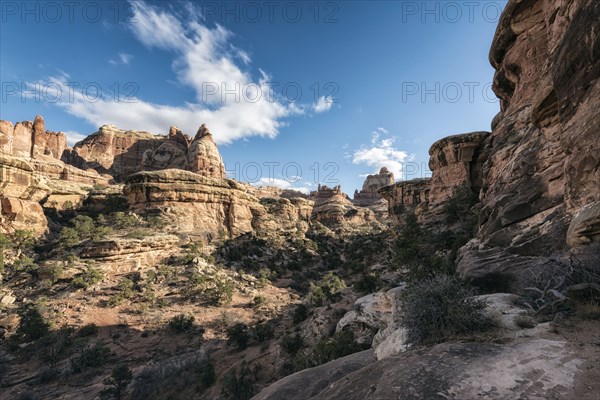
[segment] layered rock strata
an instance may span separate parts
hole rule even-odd
[[[590,0],[573,2],[510,0],[506,6],[497,29],[490,53],[490,60],[495,70],[493,89],[500,99],[501,111],[494,121],[492,134],[486,149],[489,156],[483,166],[481,200],[483,206],[478,236],[461,251],[458,270],[464,277],[478,277],[496,273],[517,273],[537,258],[566,250],[568,246],[582,246],[598,240],[599,208],[591,205],[600,200],[600,128],[600,40],[597,33],[600,29],[600,3]]]

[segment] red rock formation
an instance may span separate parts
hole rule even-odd
[[[193,172],[198,173],[203,176],[218,178],[225,178],[224,166],[216,145],[210,132],[203,123],[191,144],[188,154],[188,164],[187,169]]]
[[[0,155],[0,186],[3,190],[0,194],[0,230],[5,232],[20,229],[30,230],[39,235],[47,230],[47,222],[41,206],[39,202],[51,192],[50,188],[43,183],[30,163],[22,159]]]
[[[0,120],[0,151],[7,155],[26,158],[51,159],[60,160],[64,151],[68,148],[65,134],[61,132],[51,132],[45,130],[44,119],[38,114],[34,121],[26,121],[20,122],[14,125],[9,121]]]
[[[451,136],[440,139],[431,146],[429,152],[429,168],[432,172],[431,183],[431,189],[429,195],[429,201],[432,206],[442,204],[452,197],[456,188],[461,185],[466,184],[476,193],[480,191],[482,184],[482,164],[488,158],[483,145],[490,132],[475,132],[471,133]]]
[[[154,135],[146,132],[121,130],[111,125],[104,125],[98,131],[77,144],[67,158],[68,162],[80,168],[92,168],[101,173],[111,174],[116,181],[123,181],[128,176],[134,173],[145,170],[160,170],[172,168],[183,169],[191,171],[207,177],[222,178],[226,176],[222,160],[211,134],[204,124],[200,127],[194,139],[190,141],[189,137],[173,126],[170,128],[168,136]]]

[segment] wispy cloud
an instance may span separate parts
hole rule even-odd
[[[389,133],[383,128],[379,128],[372,133],[370,146],[363,146],[353,152],[352,159],[352,163],[359,165],[365,165],[373,168],[372,173],[378,172],[380,168],[387,167],[394,175],[396,179],[402,178],[403,167],[406,162],[412,161],[414,157],[405,151],[395,148],[395,137],[381,138],[381,135]]]
[[[233,34],[220,25],[210,28],[198,22],[202,18],[198,15],[182,16],[142,1],[135,1],[136,21],[128,27],[135,37],[148,48],[157,48],[174,54],[173,68],[179,82],[184,86],[191,87],[196,94],[196,102],[179,105],[167,105],[148,102],[138,98],[129,98],[127,103],[116,102],[111,98],[102,98],[94,102],[87,101],[84,96],[76,91],[70,100],[56,103],[71,114],[84,119],[97,126],[109,123],[125,129],[144,130],[157,133],[165,132],[171,124],[176,124],[185,132],[193,134],[201,123],[207,123],[218,143],[228,143],[238,139],[254,136],[273,137],[277,136],[281,127],[285,125],[284,118],[304,113],[304,107],[283,100],[274,96],[268,82],[269,76],[262,71],[260,79],[253,79],[249,71],[241,68],[238,64],[247,65],[252,61],[247,53],[234,47],[230,42]],[[249,87],[263,94],[256,100],[248,101],[243,95],[239,98],[218,96],[206,97],[207,84],[215,84],[220,88]],[[125,64],[131,62],[131,56],[120,52],[117,62]],[[66,81],[59,75],[48,80],[64,87]]]
[[[118,53],[117,56],[118,56],[116,60],[114,59],[110,59],[109,62],[112,65],[118,65],[120,64],[125,65],[129,65],[132,59],[133,59],[133,55],[125,53]]]
[[[332,107],[334,103],[334,99],[330,96],[324,97],[326,96],[321,96],[316,103],[313,104],[313,110],[318,113],[329,111]]]

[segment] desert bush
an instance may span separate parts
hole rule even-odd
[[[551,257],[531,265],[519,278],[517,284],[517,291],[521,296],[518,302],[537,314],[543,314],[552,315],[560,311],[571,311],[574,301],[584,302],[595,299],[600,299],[600,258],[596,255],[600,254],[600,245],[594,245],[580,250],[576,253],[572,253],[562,256]]]
[[[59,247],[63,248],[63,249],[75,247],[80,243],[81,239],[77,231],[73,228],[67,227],[63,227],[60,232],[59,237]]]
[[[215,372],[213,363],[204,352],[196,351],[177,355],[162,361],[155,362],[145,367],[136,375],[131,387],[131,400],[149,400],[171,398],[186,398],[182,392],[190,389],[200,391],[212,385],[215,381]]]
[[[225,399],[240,400],[248,400],[254,395],[255,391],[254,383],[256,380],[256,376],[257,368],[251,368],[246,361],[243,361],[238,370],[237,368],[233,368],[228,371],[224,377],[222,383],[222,389],[221,394]]]
[[[228,336],[227,344],[237,346],[238,350],[243,350],[247,348],[248,343],[250,339],[250,336],[247,325],[242,323],[237,323],[227,329],[227,338]]]
[[[296,354],[293,360],[293,371],[299,371],[308,368],[314,367],[344,356],[367,349],[370,345],[366,344],[362,345],[356,342],[352,331],[346,330],[334,334],[333,337],[321,340],[316,345],[311,351]]]
[[[61,373],[58,369],[54,367],[45,366],[41,368],[40,369],[38,375],[38,382],[41,384],[46,384],[51,382],[57,379],[61,374]]]
[[[402,324],[407,328],[407,343],[435,342],[455,335],[469,333],[486,329],[492,324],[484,314],[485,302],[473,298],[475,290],[465,284],[455,277],[442,275],[427,279],[411,284],[402,293],[403,305]]]
[[[259,308],[267,303],[267,301],[265,297],[260,295],[253,297],[253,301],[252,306],[255,308]]]
[[[273,338],[275,333],[273,325],[269,322],[265,322],[255,325],[253,328],[253,335],[259,343],[262,343]]]
[[[168,323],[169,329],[178,334],[180,333],[189,332],[194,329],[194,325],[195,317],[192,315],[178,314],[170,319]]]
[[[97,343],[93,346],[87,345],[80,347],[76,355],[75,355],[70,359],[71,369],[73,373],[79,373],[91,368],[98,368],[103,366],[107,362],[110,355],[110,349],[99,343]]]
[[[231,302],[233,298],[234,288],[234,282],[229,278],[216,276],[214,279],[214,286],[206,290],[205,293],[210,303],[216,305],[220,305],[227,304]]]
[[[111,215],[112,222],[117,228],[122,229],[131,228],[139,225],[139,219],[136,215],[129,213],[128,215],[124,212],[118,211]]]
[[[302,322],[307,319],[309,315],[309,311],[307,306],[304,304],[298,304],[295,308],[293,314],[292,313],[292,318],[294,325],[296,325]]]
[[[346,287],[345,283],[342,279],[330,272],[329,272],[316,284],[311,282],[308,297],[310,303],[315,306],[319,306],[323,305],[325,300],[333,302],[338,300],[341,294],[341,291]]]
[[[371,293],[376,292],[379,286],[379,281],[376,275],[372,273],[368,274],[362,274],[361,279],[356,283],[355,283],[354,287],[358,292],[365,293]]]
[[[81,288],[86,289],[93,285],[99,283],[104,277],[103,273],[99,270],[90,266],[88,266],[82,273],[77,276],[71,281],[71,285],[76,288]]]

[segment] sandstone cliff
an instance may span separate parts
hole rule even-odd
[[[174,168],[192,171],[203,176],[218,178],[225,178],[225,172],[222,160],[209,130],[202,124],[193,140],[174,126],[170,128],[168,136],[156,135],[141,131],[127,131],[119,129],[111,125],[103,125],[98,131],[75,145],[72,151],[65,157],[68,162],[80,168],[92,168],[103,174],[109,174],[117,181],[123,181],[131,174],[145,170],[160,170]]]
[[[506,6],[497,29],[490,53],[490,61],[496,70],[493,88],[501,102],[501,113],[494,119],[492,135],[484,151],[489,155],[483,166],[481,198],[483,207],[477,239],[464,248],[459,259],[458,271],[466,277],[476,277],[495,272],[518,272],[535,258],[567,249],[567,232],[571,223],[569,245],[578,246],[598,239],[600,224],[597,203],[600,199],[600,157],[598,152],[600,117],[600,42],[597,33],[600,28],[600,3],[593,0],[576,1],[512,0]]]
[[[0,120],[0,152],[12,156],[28,158],[51,159],[60,160],[64,151],[68,148],[65,134],[62,132],[54,132],[46,131],[44,119],[38,114],[33,121],[27,121],[19,122],[14,125],[9,121]]]

